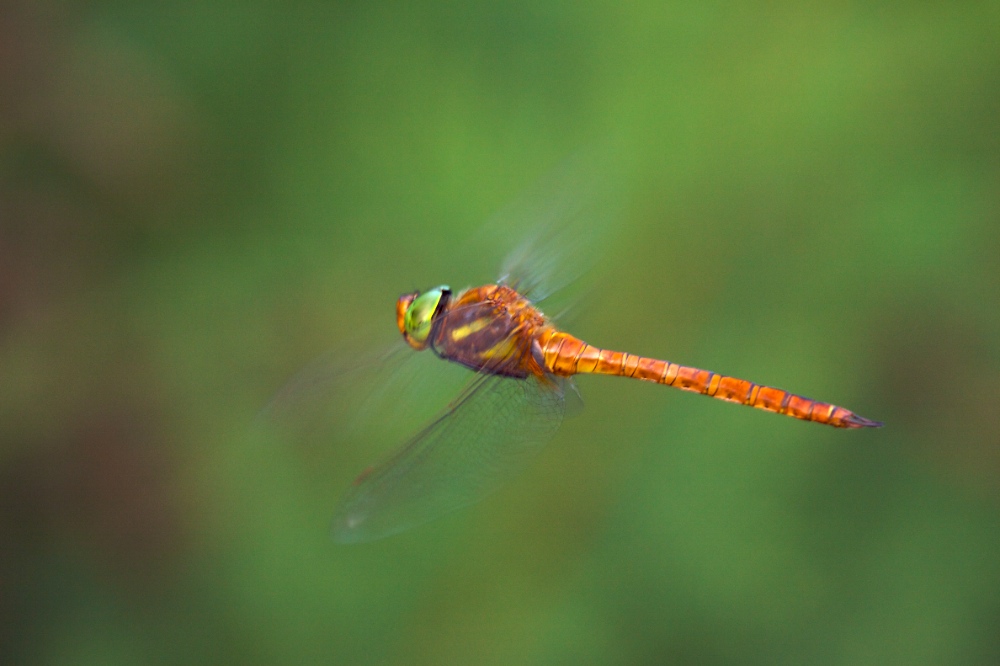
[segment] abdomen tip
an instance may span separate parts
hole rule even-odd
[[[844,426],[850,428],[879,428],[884,426],[884,422],[874,421],[853,413],[843,419]]]

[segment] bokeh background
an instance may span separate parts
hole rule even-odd
[[[0,662],[15,664],[666,664],[994,664],[1000,662],[1000,8],[996,2],[579,3],[575,2],[66,2],[8,0],[0,4]],[[491,280],[507,247],[467,251],[493,215],[577,151],[596,142],[613,146],[621,207],[572,330],[595,344],[668,358],[791,389],[888,422],[881,431],[841,432],[636,382],[590,377],[579,381],[587,406],[564,426],[530,471],[481,504],[390,540],[347,547],[329,539],[333,506],[355,473],[377,456],[358,439],[331,437],[324,447],[269,444],[246,436],[257,411],[297,369],[327,351],[396,340],[393,303],[400,292],[446,282],[458,287]]]

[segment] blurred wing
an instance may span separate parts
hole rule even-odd
[[[303,413],[317,409],[330,401],[339,386],[350,382],[354,383],[357,375],[363,374],[384,378],[394,376],[412,357],[412,350],[404,341],[400,341],[383,351],[351,354],[328,353],[310,362],[287,382],[258,413],[257,419],[258,423],[275,422],[291,419],[299,419]]]
[[[458,395],[468,383],[470,374],[464,367],[442,361],[431,353],[418,353],[400,338],[397,343],[379,352],[338,349],[313,360],[288,381],[258,413],[253,426],[261,433],[301,447],[331,449],[331,444],[344,445],[347,441],[363,438],[366,446],[396,445],[426,423],[427,414],[436,413]]]
[[[564,411],[564,395],[561,386],[544,383],[533,377],[517,379],[491,375],[479,375],[449,408],[390,458],[363,473],[341,501],[335,519],[334,536],[340,542],[355,542],[381,538],[417,525],[481,499],[501,485],[503,481],[522,469],[552,436],[561,422]]]
[[[616,207],[614,203],[615,186],[601,167],[605,167],[593,152],[585,152],[568,160],[517,202],[500,213],[493,223],[496,228],[508,230],[514,225],[530,225],[521,244],[508,255],[501,266],[500,282],[509,285],[537,304],[580,279],[600,257]]]

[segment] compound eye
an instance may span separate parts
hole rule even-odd
[[[433,318],[448,287],[440,287],[431,290],[414,298],[407,309],[404,318],[404,333],[412,343],[422,345],[426,343],[432,327]]]

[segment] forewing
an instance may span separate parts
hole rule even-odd
[[[313,360],[292,377],[269,401],[259,412],[257,419],[260,425],[300,420],[325,407],[342,393],[345,386],[358,386],[357,377],[371,377],[374,383],[391,381],[413,357],[412,350],[401,340],[386,349],[374,352],[369,351],[351,354],[337,353],[328,353]]]
[[[346,443],[362,439],[367,447],[375,446],[375,454],[389,450],[425,424],[428,414],[434,414],[461,392],[472,376],[467,369],[440,359],[431,352],[417,352],[400,339],[397,343],[379,351],[339,349],[316,358],[289,380],[259,412],[255,425],[260,432],[306,449],[327,449],[344,455]]]
[[[608,175],[608,156],[595,151],[586,151],[569,159],[518,201],[500,213],[494,221],[495,228],[508,230],[513,227],[527,225],[523,241],[508,254],[501,266],[500,282],[507,284],[536,303],[541,303],[556,293],[575,283],[592,268],[603,252],[607,242],[609,225],[617,210],[617,186]]]
[[[434,421],[410,440],[400,451],[375,467],[362,473],[340,503],[335,517],[334,536],[340,542],[354,542],[381,538],[417,525],[481,499],[523,468],[552,436],[562,420],[564,409],[563,389],[553,381],[534,378],[521,379],[479,374],[466,390]]]

